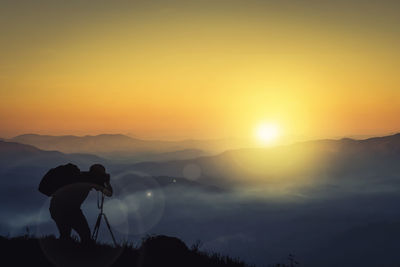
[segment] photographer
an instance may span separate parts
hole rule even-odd
[[[52,218],[55,222],[60,233],[60,239],[65,240],[71,239],[71,232],[73,228],[79,235],[82,243],[91,243],[92,241],[89,227],[86,219],[81,209],[81,205],[85,200],[92,189],[103,192],[106,196],[111,197],[113,193],[113,190],[110,183],[110,175],[106,173],[104,166],[99,164],[95,164],[90,167],[89,171],[84,172],[80,172],[79,181],[66,186],[57,191],[52,197],[49,210]]]

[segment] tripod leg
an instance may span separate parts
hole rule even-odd
[[[105,214],[103,214],[105,221],[110,233],[115,246],[117,247],[118,245],[111,229],[111,227],[107,218]]]
[[[101,218],[102,214],[100,213],[98,216],[95,226],[93,230],[92,238],[94,241],[98,241],[97,240],[98,235],[101,222]]]

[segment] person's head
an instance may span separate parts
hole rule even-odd
[[[89,170],[89,173],[94,183],[101,185],[103,185],[110,182],[110,176],[106,171],[104,166],[100,164],[95,164],[91,166]]]

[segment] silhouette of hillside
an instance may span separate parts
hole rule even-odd
[[[125,266],[134,267],[138,266],[145,267],[180,266],[203,267],[207,266],[214,267],[242,267],[251,266],[238,259],[235,259],[215,253],[208,253],[199,251],[198,246],[194,245],[190,249],[180,240],[174,237],[162,236],[151,236],[144,239],[140,246],[136,247],[128,243],[124,244],[120,247],[113,247],[106,244],[84,245],[75,241],[67,242],[56,239],[52,236],[41,238],[40,239],[25,235],[25,236],[10,238],[4,237],[0,237],[0,247],[3,263],[8,263],[9,266],[40,266],[44,267],[49,266],[72,266],[76,267],[85,266],[94,266],[98,267],[105,266],[109,266],[120,267]]]

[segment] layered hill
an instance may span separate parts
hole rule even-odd
[[[0,170],[9,170],[18,167],[38,167],[45,166],[46,168],[50,166],[56,166],[61,164],[65,164],[69,162],[74,162],[77,164],[84,166],[89,166],[95,162],[100,163],[105,163],[105,160],[95,155],[75,153],[67,154],[56,151],[48,151],[40,149],[31,145],[22,144],[14,142],[10,142],[0,141]]]
[[[104,134],[93,136],[74,136],[70,135],[66,136],[57,136],[30,134],[25,134],[6,140],[8,141],[31,145],[44,150],[55,150],[66,153],[85,153],[94,154],[116,160],[129,160],[133,161],[154,160],[186,159],[198,157],[204,155],[221,152],[229,149],[243,147],[243,142],[236,140],[194,140],[172,141],[144,140],[133,138],[120,134]]]
[[[353,179],[361,179],[365,181],[371,178],[392,179],[394,173],[400,173],[400,134],[390,136],[373,138],[362,140],[345,139],[337,140],[321,140],[299,143],[291,145],[271,148],[255,148],[232,150],[213,156],[200,157],[192,160],[180,160],[164,162],[144,162],[131,165],[132,169],[153,175],[184,176],[185,169],[189,166],[196,166],[198,173],[198,180],[217,185],[269,184],[280,183],[305,183],[324,182],[329,179],[341,180],[349,176]]]

